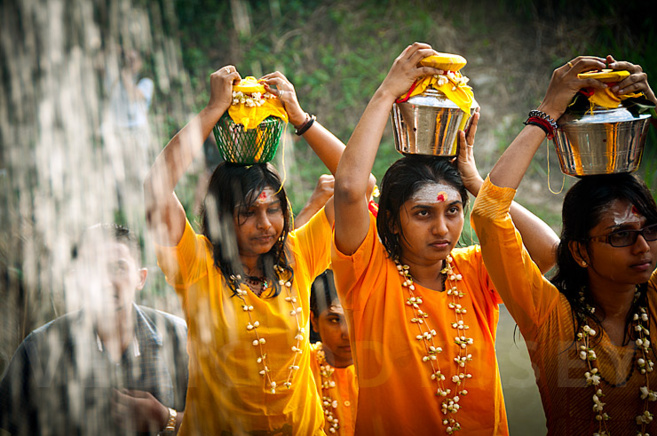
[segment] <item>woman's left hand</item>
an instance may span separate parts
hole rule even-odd
[[[277,71],[264,76],[259,79],[263,84],[268,92],[277,96],[283,104],[288,115],[290,123],[295,126],[299,126],[306,121],[306,114],[302,109],[298,101],[295,89],[291,82],[280,72]]]
[[[459,151],[457,157],[458,168],[461,174],[462,179],[467,190],[476,197],[483,182],[476,166],[473,149],[477,127],[480,115],[478,109],[472,116],[471,124],[467,131],[460,130],[458,133]]]
[[[611,87],[610,90],[616,94],[620,95],[643,92],[646,98],[655,104],[657,104],[657,99],[648,82],[647,75],[643,70],[641,66],[625,61],[617,61],[609,54],[606,59],[609,67],[614,70],[624,70],[630,72],[630,75],[620,82]]]

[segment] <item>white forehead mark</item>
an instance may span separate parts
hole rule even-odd
[[[628,204],[627,207],[622,210],[616,210],[611,212],[611,217],[616,227],[621,226],[624,224],[640,222],[643,217],[638,210],[633,204]]]
[[[254,204],[258,205],[259,204],[268,204],[276,200],[275,195],[275,193],[273,189],[269,187],[266,187],[258,196],[258,197],[254,203]]]
[[[329,313],[332,313],[340,315],[344,315],[344,310],[342,305],[340,304],[331,304],[328,309]]]
[[[416,191],[410,199],[418,203],[429,204],[433,204],[445,202],[451,203],[456,202],[460,202],[462,201],[460,193],[452,186],[450,185],[439,183],[427,183]]]

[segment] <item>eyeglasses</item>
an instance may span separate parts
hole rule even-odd
[[[638,230],[629,230],[625,229],[612,232],[607,235],[593,236],[588,238],[588,240],[594,240],[606,243],[614,247],[625,247],[630,246],[636,243],[639,233],[647,241],[653,241],[657,240],[657,224],[652,224]]]

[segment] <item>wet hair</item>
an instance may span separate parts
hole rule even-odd
[[[597,310],[592,316],[585,306],[593,306],[592,298],[588,289],[588,271],[579,265],[571,254],[569,243],[576,240],[589,250],[589,234],[592,228],[599,224],[610,204],[616,200],[625,200],[635,206],[641,215],[645,216],[647,225],[657,223],[657,205],[645,183],[633,175],[625,173],[607,175],[587,176],[580,179],[567,193],[564,200],[562,212],[562,229],[560,242],[557,251],[557,264],[556,271],[551,281],[568,300],[571,306],[577,333],[586,317],[590,315],[598,326],[605,315]],[[647,283],[639,285],[641,298],[628,313],[628,324],[637,306],[646,304]],[[585,295],[583,300],[580,295],[581,291]]]
[[[335,286],[333,274],[332,270],[328,269],[318,276],[313,283],[311,287],[310,306],[310,310],[317,319],[322,312],[326,310],[333,305],[340,304],[340,302]]]
[[[459,193],[463,202],[463,207],[467,207],[468,193],[456,165],[451,163],[448,158],[416,155],[409,155],[398,160],[389,167],[384,176],[381,183],[377,224],[377,230],[380,238],[389,255],[393,259],[398,259],[401,255],[401,246],[398,235],[404,236],[400,221],[400,211],[404,203],[412,197],[417,191],[428,183],[445,183],[454,187]],[[395,227],[400,230],[397,235],[394,231]]]
[[[87,244],[96,244],[101,242],[116,241],[114,242],[125,244],[128,248],[138,267],[141,267],[141,248],[139,240],[135,233],[126,227],[112,223],[100,223],[87,228],[82,234],[77,244],[74,245],[72,251],[72,258],[76,259],[79,255],[82,248]]]
[[[247,211],[256,201],[261,192],[268,187],[274,190],[280,202],[284,217],[284,224],[282,233],[269,252],[259,256],[258,263],[266,278],[274,284],[274,296],[279,295],[281,288],[278,279],[283,279],[291,282],[293,278],[293,271],[289,264],[285,246],[288,234],[291,229],[291,213],[286,193],[278,173],[270,163],[247,166],[222,162],[215,169],[210,179],[206,196],[201,212],[201,233],[207,237],[213,246],[214,264],[222,273],[228,285],[236,296],[236,283],[230,278],[239,275],[244,276],[242,265],[239,258],[239,249],[235,235],[237,230],[234,225],[233,216]]]

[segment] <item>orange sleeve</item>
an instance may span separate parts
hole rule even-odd
[[[212,259],[211,245],[205,236],[196,234],[188,220],[186,220],[185,230],[181,239],[175,247],[171,247],[155,244],[156,254],[159,266],[165,275],[167,282],[171,285],[180,293],[183,289],[196,282],[201,278],[208,274],[208,270],[207,261]]]
[[[471,216],[472,222],[480,241],[483,258],[490,276],[504,303],[524,334],[533,334],[544,321],[558,301],[559,292],[542,275],[539,269],[534,263],[523,245],[521,236],[514,226],[509,211],[515,193],[514,189],[497,187],[487,178],[478,195]]]

